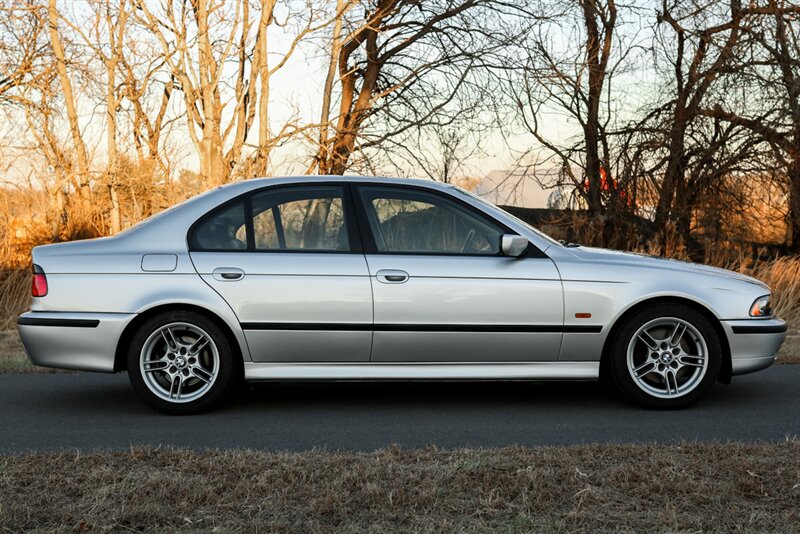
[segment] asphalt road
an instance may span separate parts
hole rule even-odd
[[[482,383],[262,384],[210,414],[188,417],[169,417],[153,411],[134,395],[126,375],[66,374],[0,376],[0,455],[31,450],[60,450],[125,449],[136,445],[285,450],[329,449],[372,450],[395,444],[406,447],[434,445],[445,448],[517,445],[576,444],[599,442],[674,442],[684,440],[719,441],[780,441],[800,434],[800,365],[779,365],[759,373],[735,378],[731,386],[717,385],[705,399],[687,411],[655,412],[635,408],[607,393],[596,383]]]

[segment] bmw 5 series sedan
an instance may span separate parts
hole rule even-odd
[[[562,244],[480,198],[454,186],[419,180],[314,176],[249,180],[217,188],[169,209],[113,237],[40,246],[33,249],[33,306],[17,320],[28,358],[36,365],[107,373],[127,371],[134,390],[150,405],[169,414],[199,413],[219,403],[243,381],[352,380],[610,380],[629,400],[650,408],[682,408],[699,399],[717,383],[772,365],[785,337],[786,324],[772,315],[769,288],[758,280],[729,271],[679,261]]]

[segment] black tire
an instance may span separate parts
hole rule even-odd
[[[722,351],[720,340],[713,326],[703,314],[688,306],[678,303],[652,304],[643,308],[620,324],[612,343],[607,366],[610,377],[619,392],[628,399],[641,406],[653,409],[682,409],[694,403],[706,394],[718,379],[721,365]],[[654,329],[668,335],[670,318],[677,324],[688,324],[695,330],[687,329],[689,336],[672,349],[667,338],[648,336],[639,337],[637,333],[642,328],[652,324]],[[702,359],[690,357],[689,352],[698,352],[704,341],[707,363],[701,375]],[[670,372],[669,366],[682,365],[684,361],[692,364]],[[635,380],[632,369],[641,369],[641,378]],[[671,350],[677,350],[680,356],[670,356]],[[684,393],[679,390],[681,379],[685,388]],[[684,347],[679,344],[689,345],[690,349],[684,354]],[[633,342],[631,352],[629,364],[629,348]],[[659,387],[667,392],[658,392]],[[658,347],[652,350],[651,345]],[[664,321],[663,326],[658,321]]]
[[[226,399],[237,382],[240,367],[235,360],[235,354],[226,335],[214,321],[199,313],[188,311],[172,311],[157,315],[143,323],[133,336],[127,355],[128,373],[133,389],[147,404],[164,413],[174,415],[187,415],[201,413],[219,405]],[[145,343],[153,347],[150,353],[163,352],[172,353],[171,345],[167,341],[159,339],[159,331],[168,325],[189,325],[174,327],[179,337],[174,349],[173,361],[177,361],[179,351],[178,344],[191,343],[191,326],[198,330],[197,338],[202,338],[199,331],[207,335],[211,343],[198,352],[194,360],[196,365],[201,357],[211,362],[207,367],[216,373],[201,374],[203,367],[191,366],[191,352],[179,361],[185,366],[182,372],[174,366],[148,374],[149,378],[146,380],[140,364]],[[171,386],[170,379],[167,375],[168,368],[170,372],[184,373],[187,377],[175,376],[180,382],[196,388],[196,397],[186,401],[170,400],[158,395],[159,387]],[[172,389],[169,393],[172,399]]]

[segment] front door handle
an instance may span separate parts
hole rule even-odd
[[[407,272],[400,270],[379,270],[376,274],[378,281],[385,283],[402,283],[406,282],[410,278]]]
[[[212,272],[214,279],[221,281],[234,281],[241,280],[244,276],[244,272],[242,269],[230,267],[217,267]]]

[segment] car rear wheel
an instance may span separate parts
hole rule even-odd
[[[143,324],[133,337],[128,354],[128,374],[134,389],[148,404],[165,413],[174,414],[191,414],[203,412],[218,404],[227,396],[234,382],[234,362],[231,347],[225,335],[216,324],[205,316],[192,312],[169,312],[154,317]]]
[[[721,362],[721,347],[719,339],[711,323],[699,312],[687,306],[675,303],[654,305],[643,309],[622,324],[613,342],[609,367],[613,381],[619,390],[629,399],[646,407],[660,409],[676,409],[688,406],[706,394],[718,378]]]

